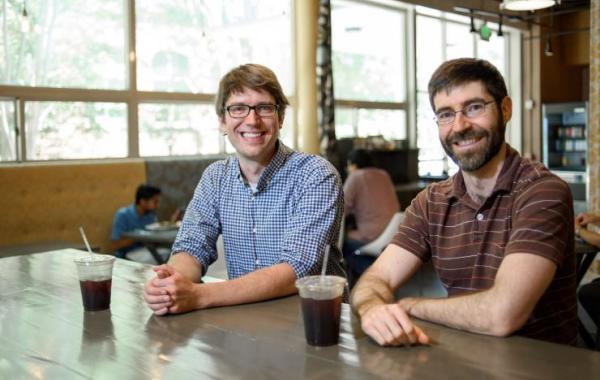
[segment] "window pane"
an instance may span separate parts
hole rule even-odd
[[[184,155],[215,154],[220,152],[221,142],[218,120],[212,105],[204,104],[139,104],[139,148],[141,156],[167,156]]]
[[[407,138],[406,133],[406,112],[402,110],[364,109],[357,109],[336,107],[335,119],[336,121],[336,138],[355,137],[382,136],[387,140],[403,140]]]
[[[422,90],[426,91],[429,80],[435,69],[442,63],[443,57],[443,42],[441,38],[432,38],[432,36],[442,36],[442,24],[441,20],[429,17],[421,16],[417,16],[416,21],[416,59],[418,64],[417,75],[417,90]]]
[[[0,161],[16,161],[17,157],[17,145],[15,129],[16,128],[15,121],[15,104],[14,100],[0,100]]]
[[[452,59],[464,57],[474,57],[474,38],[472,33],[470,33],[470,29],[468,25],[449,22],[446,23],[447,42],[446,43],[446,59]]]
[[[357,133],[355,126],[357,125],[358,110],[349,108],[335,107],[335,124],[336,138],[338,139],[351,137],[355,137]]]
[[[332,1],[332,30],[334,90],[336,98],[352,100],[383,101],[401,102],[405,100],[406,94],[405,64],[406,60],[405,37],[405,15],[403,11],[346,1]]]
[[[489,41],[485,41],[478,39],[477,44],[478,57],[489,61],[496,66],[503,76],[507,79],[506,72],[506,61],[505,57],[506,41],[509,40],[507,31],[503,33],[507,35],[504,37],[498,37],[495,30]]]
[[[27,158],[34,160],[104,158],[127,157],[127,112],[126,105],[118,103],[66,102],[26,102],[25,107],[25,124],[27,148]]]
[[[170,0],[137,0],[136,5],[137,28],[138,87],[142,90],[157,91],[203,93],[216,93],[219,79],[232,68],[243,63],[250,62],[266,65],[275,72],[285,91],[291,93],[293,89],[291,56],[293,45],[290,1],[274,0],[193,0],[182,2],[174,2]]]
[[[13,85],[108,89],[122,89],[126,87],[126,76],[127,70],[125,40],[125,6],[123,0],[91,0],[69,1],[47,0],[49,1],[27,1],[27,23],[23,22],[22,14],[24,1],[5,2],[6,10],[5,38],[0,39],[0,83]]]

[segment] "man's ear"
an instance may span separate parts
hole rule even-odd
[[[503,114],[503,118],[505,123],[509,122],[512,116],[512,99],[508,96],[507,96],[502,99],[501,106],[501,111]]]

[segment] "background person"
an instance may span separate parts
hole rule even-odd
[[[226,135],[236,151],[235,156],[212,164],[204,172],[187,209],[168,264],[155,267],[157,276],[149,281],[145,288],[145,300],[155,314],[179,313],[197,309],[259,301],[296,293],[294,282],[297,278],[320,273],[326,245],[332,246],[326,273],[342,275],[341,256],[336,244],[342,214],[343,200],[340,177],[332,165],[322,158],[293,151],[279,140],[279,131],[282,126],[288,101],[274,73],[263,65],[247,64],[233,69],[221,79],[216,101],[216,110],[221,132]],[[217,260],[216,239],[222,233],[229,281],[201,284],[200,280],[210,264]]]
[[[512,115],[512,103],[501,75],[489,62],[477,59],[463,58],[444,62],[434,73],[429,83],[429,98],[438,123],[440,140],[446,152],[459,166],[459,172],[447,180],[430,185],[417,196],[406,211],[404,221],[393,241],[359,281],[352,294],[352,308],[360,317],[363,330],[381,345],[424,344],[430,339],[409,317],[414,317],[455,328],[495,336],[519,335],[566,344],[576,344],[577,322],[576,283],[573,228],[573,203],[568,185],[542,165],[522,158],[505,141],[505,128]],[[448,293],[448,298],[403,298],[396,302],[392,294],[427,260],[432,260],[435,269]]]
[[[347,265],[349,282],[351,287],[360,276],[374,261],[374,257],[363,255],[355,255],[354,252],[362,246],[376,239],[384,230],[395,213],[399,211],[399,204],[394,185],[388,173],[384,170],[373,167],[369,153],[364,150],[352,150],[348,156],[348,171],[349,175],[344,184],[344,217],[353,217],[355,226],[347,229],[342,251]]]
[[[143,229],[148,225],[157,222],[156,210],[160,201],[161,190],[157,187],[146,184],[142,184],[138,186],[135,195],[135,202],[131,205],[120,208],[115,214],[113,221],[111,235],[111,247],[115,252],[115,256],[121,258],[128,258],[129,254],[134,250],[140,251],[135,256],[139,256],[139,253],[150,255],[141,243],[136,243],[133,239],[120,237],[123,233],[137,229]]]

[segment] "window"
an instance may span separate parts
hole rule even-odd
[[[5,161],[15,161],[17,157],[18,144],[16,131],[17,131],[15,103],[15,99],[4,99],[0,98],[0,162]]]
[[[289,98],[293,101],[293,68],[291,60],[293,45],[291,0],[192,0],[181,2],[162,0],[82,0],[74,2],[49,1],[5,2],[0,25],[3,37],[0,44],[0,161],[82,159],[211,154],[227,152],[225,139],[219,132],[213,102],[219,79],[234,66],[249,62],[264,64],[274,70]],[[287,145],[292,143],[294,123],[290,121],[281,137]],[[286,120],[294,121],[291,109]],[[134,23],[129,22],[132,11],[135,16]],[[27,7],[27,17],[23,17],[23,7]]]
[[[1,84],[11,85],[68,88],[112,89],[124,89],[127,85],[125,30],[126,9],[122,0],[82,0],[74,2],[50,1],[18,1],[4,2],[6,11],[6,19],[2,24],[2,33],[6,38],[0,39],[0,51],[3,58],[0,61]],[[28,17],[24,18],[21,13],[26,5]]]
[[[289,1],[271,0],[229,0],[225,1],[203,0],[176,2],[169,0],[136,0],[136,25],[138,68],[138,83],[140,90],[201,93],[214,93],[222,76],[233,67],[249,62],[264,64],[276,72],[284,89],[292,89],[292,69],[289,58],[291,54],[292,39]]]
[[[334,94],[336,99],[336,110],[335,117],[337,138],[358,136],[363,137],[380,135],[389,140],[407,139],[407,70],[406,11],[391,5],[352,1],[334,0],[332,4],[331,22],[332,26],[332,49]]]
[[[417,145],[419,149],[419,176],[441,177],[455,173],[458,169],[452,160],[448,159],[439,141],[438,128],[433,119],[434,115],[430,105],[427,86],[430,78],[436,68],[445,60],[462,57],[476,57],[488,60],[495,65],[504,76],[513,100],[518,99],[518,88],[514,85],[515,81],[509,74],[508,68],[511,63],[509,55],[515,36],[518,32],[505,26],[503,28],[504,37],[498,37],[496,33],[497,25],[493,24],[487,24],[494,32],[489,41],[482,41],[477,34],[470,33],[470,21],[468,17],[447,14],[416,6],[416,87],[417,115],[416,119]],[[511,130],[520,130],[519,118],[514,116]],[[480,24],[476,20],[476,28]],[[511,83],[513,90],[511,94]]]
[[[127,152],[127,140],[126,105],[118,103],[84,102],[44,102],[30,101],[25,103],[25,124],[27,153],[26,158],[34,160],[44,160],[125,157]]]

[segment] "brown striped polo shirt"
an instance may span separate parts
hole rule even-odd
[[[520,157],[514,149],[508,146],[507,155],[492,194],[480,205],[474,202],[467,193],[461,171],[447,180],[429,186],[418,194],[406,211],[406,217],[392,243],[408,250],[424,261],[431,259],[438,275],[450,296],[486,289],[492,286],[498,269],[504,257],[512,253],[528,253],[542,256],[554,262],[557,266],[555,277],[535,307],[527,322],[516,334],[544,340],[567,344],[576,344],[577,330],[576,276],[575,265],[572,197],[568,185],[542,165]]]

